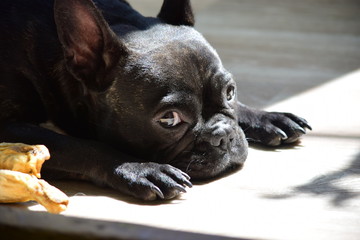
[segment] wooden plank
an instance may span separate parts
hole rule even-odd
[[[149,239],[154,240],[167,240],[171,239],[178,240],[230,240],[235,238],[220,237],[207,234],[203,234],[170,230],[153,227],[149,227],[142,225],[118,222],[102,221],[84,218],[70,217],[59,215],[55,215],[42,212],[31,212],[22,210],[17,208],[13,208],[0,205],[0,229],[1,235],[7,239],[51,239],[55,240],[60,239],[74,240],[91,239],[104,239],[145,240]]]

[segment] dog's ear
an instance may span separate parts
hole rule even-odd
[[[117,38],[91,0],[56,0],[54,7],[54,15],[59,39],[63,47],[64,54],[67,68],[73,76],[84,84],[89,89],[97,91],[103,91],[111,85],[113,79],[107,78],[105,74],[121,60],[120,58],[126,58],[127,52],[126,48]]]
[[[164,0],[164,1],[159,14],[158,13],[158,18],[169,24],[176,25],[181,25],[194,26],[195,21],[192,9],[190,2],[190,0]]]

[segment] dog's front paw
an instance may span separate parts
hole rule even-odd
[[[190,178],[187,174],[176,168],[166,164],[150,163],[124,163],[115,169],[115,181],[120,185],[112,187],[118,188],[128,194],[143,200],[154,200],[158,198],[163,199],[171,199],[178,196],[181,193],[186,192],[186,187],[193,187],[189,180]]]
[[[249,141],[260,142],[266,145],[273,146],[277,146],[283,143],[293,143],[299,140],[302,135],[306,133],[306,129],[312,130],[311,126],[307,122],[306,120],[295,115],[290,113],[270,112],[262,111],[258,111],[253,117],[252,115],[251,121],[246,124],[247,126],[243,128],[245,134]]]

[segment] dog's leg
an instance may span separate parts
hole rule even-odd
[[[268,112],[251,108],[242,104],[243,103],[238,102],[237,109],[239,125],[241,126],[249,142],[259,142],[266,145],[273,146],[277,146],[283,143],[293,143],[299,140],[302,135],[306,133],[306,129],[312,129],[305,119],[299,117],[295,115],[290,113],[272,112]]]
[[[48,147],[52,158],[43,165],[43,172],[45,176],[47,172],[60,172],[79,177],[91,180],[95,182],[109,186],[126,194],[145,200],[152,200],[158,198],[170,199],[185,191],[186,186],[191,186],[188,175],[169,165],[154,163],[143,163],[139,160],[118,151],[99,142],[89,140],[79,139],[72,137],[59,134],[47,129],[42,128],[34,125],[18,123],[5,124],[0,130],[0,142],[23,142],[29,144],[43,144]]]

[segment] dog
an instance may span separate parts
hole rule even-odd
[[[90,180],[142,200],[173,199],[193,185],[191,181],[213,179],[240,168],[247,157],[248,140],[271,146],[296,142],[310,127],[306,120],[289,113],[268,112],[251,108],[240,103],[237,98],[237,86],[232,76],[224,67],[217,53],[194,27],[194,16],[189,0],[165,0],[157,17],[144,17],[123,0],[0,0],[0,141],[47,145],[53,158],[43,165],[43,175],[54,178],[64,177]],[[42,122],[51,122],[67,134],[60,134],[42,127]]]

